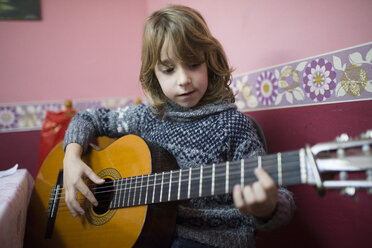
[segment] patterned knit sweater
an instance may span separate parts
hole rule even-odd
[[[164,116],[161,120],[153,113],[148,105],[138,105],[114,110],[106,109],[91,109],[77,114],[72,120],[65,136],[64,147],[71,142],[79,143],[86,150],[90,141],[97,136],[119,137],[128,134],[135,134],[150,142],[157,144],[170,152],[176,159],[180,168],[196,167],[209,164],[235,160],[262,155],[264,151],[249,117],[236,110],[235,105],[224,102],[214,103],[192,108],[185,108],[173,103],[167,103]],[[232,194],[194,199],[187,203],[179,206],[176,229],[176,236],[192,240],[214,247],[254,247],[254,229],[265,230],[271,230],[289,222],[294,212],[294,204],[291,193],[281,187],[278,192],[279,196],[278,203],[275,213],[269,221],[265,222],[251,216],[244,216],[234,207]]]

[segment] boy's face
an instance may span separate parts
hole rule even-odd
[[[158,63],[155,67],[155,73],[163,92],[167,98],[181,106],[186,107],[193,107],[198,104],[198,103],[204,95],[207,89],[208,83],[208,77],[207,66],[205,62],[187,63],[181,62],[175,57],[172,46],[168,46],[165,42],[161,51],[161,58],[162,63]]]

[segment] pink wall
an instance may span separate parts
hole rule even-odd
[[[138,74],[140,66],[140,48],[143,22],[146,15],[146,0],[130,1],[115,0],[105,1],[80,0],[48,1],[41,0],[42,10],[42,21],[0,21],[0,82],[1,86],[0,95],[0,102],[47,101],[63,100],[67,98],[76,99],[129,96],[142,95],[138,82]]]
[[[241,73],[312,56],[372,41],[372,34],[370,25],[372,21],[372,0],[313,0],[309,1],[299,0],[232,0],[228,1],[220,0],[171,0],[158,0],[156,1],[148,1],[148,14],[168,3],[188,5],[199,10],[206,20],[212,32],[220,41],[224,47],[232,65],[236,69],[235,73]]]
[[[83,0],[67,1],[42,1],[42,21],[0,21],[0,82],[1,86],[0,103],[35,101],[63,100],[67,98],[78,99],[114,97],[128,97],[143,96],[138,81],[142,27],[145,17],[153,11],[164,6],[168,3],[183,4],[196,8],[204,15],[213,33],[222,43],[237,74],[273,65],[307,57],[367,42],[372,40],[369,24],[372,23],[372,1],[366,0],[315,0],[311,1],[275,0],[233,0],[229,1],[219,0],[155,0],[123,1],[119,0],[101,1]]]

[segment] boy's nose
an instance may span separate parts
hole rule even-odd
[[[190,83],[191,83],[191,78],[187,69],[183,67],[181,67],[179,71],[178,82],[179,85],[182,86],[186,85]]]

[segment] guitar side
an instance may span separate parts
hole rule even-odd
[[[58,211],[51,239],[45,239],[44,235],[47,228],[47,210],[52,188],[56,183],[59,171],[62,167],[64,154],[62,148],[62,144],[58,144],[48,156],[43,164],[37,177],[29,208],[25,239],[25,246],[52,247],[146,247],[164,247],[168,245],[173,231],[171,227],[175,225],[176,210],[177,206],[171,203],[159,206],[155,204],[117,209],[107,209],[102,212],[97,212],[87,200],[80,204],[84,207],[86,213],[84,216],[73,218],[62,198],[58,205]],[[117,179],[148,174],[173,169],[177,166],[173,157],[162,149],[147,143],[139,137],[133,135],[129,135],[121,138],[103,150],[98,151],[92,150],[82,158],[98,175],[107,180]]]

